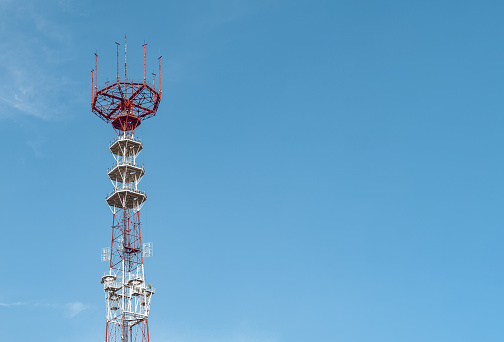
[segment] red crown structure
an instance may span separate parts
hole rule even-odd
[[[117,48],[117,77],[115,83],[106,82],[105,86],[98,91],[97,74],[97,54],[95,54],[95,68],[92,72],[92,99],[91,104],[93,113],[108,123],[112,123],[112,126],[118,131],[133,131],[140,125],[142,121],[155,115],[161,99],[161,56],[158,58],[159,62],[159,91],[156,90],[155,79],[156,74],[153,73],[153,80],[152,85],[147,82],[146,77],[145,48],[146,44],[143,45],[144,51],[144,75],[143,82],[134,81],[127,78],[127,41],[125,35],[125,51],[124,74],[124,80],[121,81],[119,75],[119,43],[116,42]]]

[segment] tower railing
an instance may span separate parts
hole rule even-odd
[[[109,147],[111,147],[117,142],[123,140],[131,140],[140,143],[142,143],[142,140],[136,137],[131,134],[121,134],[111,142],[109,143]]]
[[[126,185],[126,183],[123,183],[123,186],[119,187],[118,187],[111,192],[112,193],[107,194],[105,198],[107,199],[111,197],[113,195],[118,192],[125,191],[129,191],[146,196],[147,196],[145,192],[134,187],[135,186]]]
[[[114,169],[121,166],[129,166],[134,167],[140,169],[145,172],[144,166],[143,165],[139,165],[131,161],[127,160],[123,160],[119,162],[118,162],[108,169],[107,172],[108,173]]]

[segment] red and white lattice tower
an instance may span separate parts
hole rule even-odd
[[[125,35],[125,51],[124,80],[119,79],[119,43],[117,43],[117,82],[108,82],[101,89],[97,85],[97,57],[95,53],[95,68],[92,72],[92,112],[114,127],[118,137],[108,146],[116,162],[108,171],[108,175],[114,187],[113,191],[105,197],[113,215],[111,246],[102,250],[102,261],[109,261],[109,269],[100,280],[104,285],[106,305],[106,342],[149,342],[148,320],[151,298],[155,291],[151,286],[146,284],[143,259],[152,254],[152,243],[142,243],[140,211],[147,197],[146,193],[139,189],[138,185],[145,172],[144,167],[136,163],[136,159],[143,147],[141,140],[134,136],[134,132],[143,120],[155,115],[161,98],[161,57],[159,57],[159,89],[156,90],[154,73],[152,85],[146,80],[145,67],[145,43],[144,46],[144,81],[134,81],[127,78],[126,39]]]

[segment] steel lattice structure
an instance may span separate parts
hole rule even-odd
[[[119,46],[117,42],[117,81],[112,84],[107,83],[102,89],[97,88],[97,57],[95,53],[95,68],[92,72],[92,112],[114,127],[118,137],[108,146],[116,162],[108,171],[108,176],[115,188],[105,198],[113,214],[111,246],[102,250],[102,261],[109,261],[109,270],[101,277],[101,282],[104,286],[106,305],[106,342],[149,342],[148,320],[151,298],[155,291],[150,285],[146,285],[143,258],[151,255],[152,243],[142,243],[140,211],[147,198],[146,193],[139,189],[138,185],[145,172],[144,167],[135,162],[143,147],[142,141],[133,134],[142,121],[155,115],[161,99],[161,61],[159,56],[159,90],[156,90],[154,73],[152,85],[146,82],[145,71],[145,43],[144,46],[144,82],[129,81],[127,77],[126,48],[126,35],[125,38],[125,76],[123,81],[119,77]]]

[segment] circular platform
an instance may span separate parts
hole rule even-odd
[[[147,195],[143,191],[133,188],[125,187],[123,188],[119,188],[117,189],[106,197],[106,200],[109,206],[119,208],[132,209],[137,207],[146,201]]]
[[[92,112],[107,122],[111,122],[114,128],[120,131],[134,131],[140,124],[144,120],[155,115],[158,108],[161,97],[161,92],[158,92],[145,82],[134,82],[118,81],[95,92],[92,103]]]

